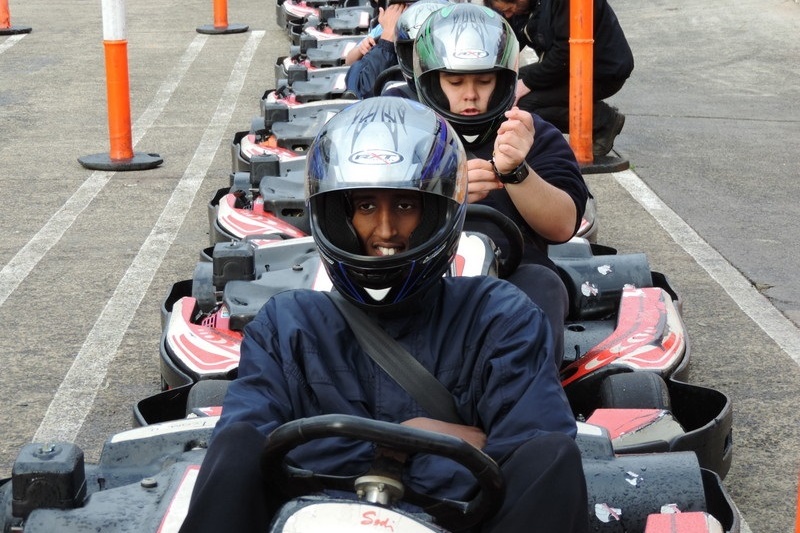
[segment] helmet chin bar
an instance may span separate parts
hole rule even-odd
[[[370,296],[374,301],[379,302],[383,300],[391,290],[392,287],[390,287],[379,289],[371,289],[365,287],[364,289]]]

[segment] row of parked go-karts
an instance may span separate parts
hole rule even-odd
[[[275,62],[276,88],[265,92],[249,129],[236,133],[231,143],[232,170],[227,186],[219,189],[208,204],[210,246],[202,250],[192,278],[174,283],[163,302],[160,353],[161,392],[139,402],[133,410],[137,428],[110,437],[104,445],[98,464],[84,465],[82,451],[72,444],[29,445],[18,455],[11,480],[2,487],[4,531],[152,531],[175,531],[181,522],[206,445],[218,417],[226,383],[236,377],[242,329],[271,295],[290,288],[332,289],[312,240],[303,195],[304,153],[323,123],[354,100],[344,98],[344,55],[364,36],[375,16],[372,5],[324,0],[285,0],[277,5],[277,21],[291,37],[290,53]],[[651,270],[644,254],[621,254],[597,243],[593,202],[575,239],[549,249],[570,294],[569,316],[564,329],[564,357],[560,376],[576,417],[588,488],[590,529],[599,532],[739,532],[739,516],[721,483],[731,464],[731,403],[723,393],[687,382],[690,347],[682,319],[681,299],[663,274]],[[282,510],[271,531],[350,530],[363,526],[366,516],[399,532],[456,530],[477,521],[497,507],[498,468],[480,452],[458,440],[410,432],[392,424],[330,415],[286,424],[275,433],[269,462],[296,494],[312,489],[349,487],[368,496],[360,501],[335,500],[319,495],[299,496]],[[484,490],[474,500],[463,502],[420,500],[426,513],[410,514],[374,496],[385,479],[333,478],[294,468],[284,462],[285,454],[300,443],[331,436],[368,440],[380,445],[412,452],[444,454],[469,467]],[[496,211],[470,207],[468,219],[496,224],[509,238],[509,250],[499,250],[481,233],[464,231],[458,250],[462,275],[504,275],[518,265],[522,246],[518,230]]]

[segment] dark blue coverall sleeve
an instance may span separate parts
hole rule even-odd
[[[345,77],[346,88],[360,98],[366,98],[374,96],[373,91],[374,82],[383,71],[397,64],[397,58],[394,47],[394,43],[380,38],[374,47],[367,52],[363,57],[351,65]]]

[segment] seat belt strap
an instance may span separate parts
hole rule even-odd
[[[327,294],[343,315],[361,346],[373,360],[434,418],[442,421],[459,424],[464,424],[456,409],[453,396],[441,382],[369,316],[335,291]]]

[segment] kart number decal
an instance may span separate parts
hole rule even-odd
[[[431,533],[431,529],[410,517],[392,510],[356,502],[346,501],[342,502],[326,502],[305,506],[289,517],[282,529],[282,533],[302,533],[321,530],[330,531],[378,532],[393,533]]]

